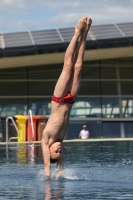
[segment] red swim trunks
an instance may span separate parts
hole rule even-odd
[[[55,97],[53,94],[52,98],[52,102],[53,101],[60,104],[73,104],[74,103],[76,99],[72,96],[70,92],[68,92],[67,95],[61,98]]]

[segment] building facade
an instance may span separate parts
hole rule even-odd
[[[70,116],[70,125],[66,135],[66,139],[78,138],[78,136],[83,124],[86,124],[90,133],[90,138],[133,137],[133,22],[124,24],[93,26],[92,27],[88,35],[85,56],[83,66],[81,86],[78,97],[72,108]],[[18,115],[27,115],[29,109],[31,109],[34,115],[50,115],[51,103],[51,97],[53,93],[54,87],[62,69],[64,53],[71,38],[74,30],[74,28],[67,28],[69,29],[50,30],[21,33],[1,34],[0,39],[0,107],[0,116],[2,117]]]

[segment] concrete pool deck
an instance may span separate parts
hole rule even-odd
[[[93,139],[89,138],[91,139],[75,139],[67,140],[63,140],[64,143],[69,142],[95,142],[110,141],[133,141],[133,138],[99,138]],[[8,144],[27,144],[30,142],[26,141],[24,142],[11,142],[9,143],[8,141]],[[0,142],[0,146],[1,145],[7,144],[7,142]],[[39,141],[34,141],[32,143],[40,144],[39,143],[41,142]]]

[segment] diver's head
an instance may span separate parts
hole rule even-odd
[[[51,162],[54,163],[52,162],[57,162],[61,157],[61,143],[60,142],[56,142],[52,144],[49,149],[50,149],[50,154]]]
[[[87,128],[87,126],[85,125],[83,125],[83,129],[86,130]]]

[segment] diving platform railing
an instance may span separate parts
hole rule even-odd
[[[13,117],[10,116],[6,118],[6,143],[11,142],[11,140],[16,139],[18,139],[20,137],[20,133],[13,118]],[[34,128],[33,121],[32,112],[29,108],[28,113],[28,139],[29,143],[32,142],[32,141],[34,137]],[[9,130],[7,129],[9,129],[8,125],[8,121],[11,120],[16,131],[18,135],[16,137],[12,137],[8,138],[9,134]],[[31,128],[32,135],[30,138],[30,129]]]
[[[8,144],[12,141],[10,140],[17,139],[20,137],[20,133],[13,118],[13,117],[10,116],[6,118],[6,156],[8,160],[8,148],[9,150]],[[34,144],[32,144],[32,141],[34,137],[34,128],[33,121],[32,112],[30,109],[28,112],[28,139],[29,143],[28,154],[31,162],[34,162]],[[16,131],[18,135],[19,136],[14,137],[10,137],[8,140],[9,134],[9,132],[8,121],[11,120]],[[30,127],[32,132],[32,136],[30,139]]]
[[[7,143],[14,139],[18,139],[20,137],[20,133],[17,127],[15,122],[14,121],[13,117],[10,116],[6,118],[6,141]],[[16,129],[16,131],[18,134],[18,136],[14,137],[10,137],[8,140],[8,121],[11,120],[13,124],[15,129]]]
[[[28,111],[28,139],[29,143],[33,141],[32,140],[34,137],[34,128],[33,121],[32,112],[30,108]],[[32,135],[31,139],[30,137],[30,128],[31,126]]]

